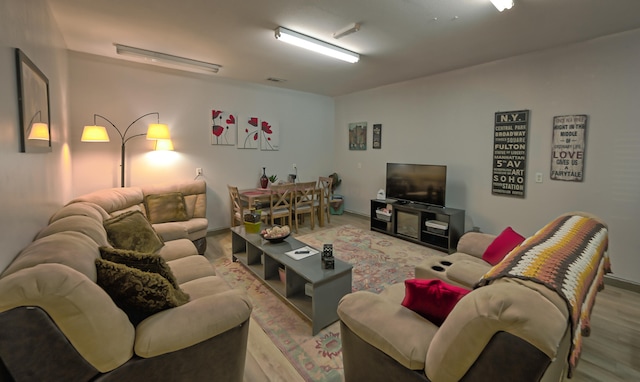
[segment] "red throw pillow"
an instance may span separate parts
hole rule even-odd
[[[487,248],[483,254],[482,259],[492,265],[498,264],[508,253],[525,240],[525,238],[516,232],[510,227],[508,227],[502,231]]]
[[[409,279],[405,281],[405,296],[402,305],[424,317],[436,325],[440,326],[460,299],[471,291],[461,287],[450,285],[438,279]]]

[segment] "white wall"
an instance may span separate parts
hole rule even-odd
[[[48,4],[43,0],[2,0],[0,4],[0,86],[0,186],[2,191],[0,201],[0,273],[25,245],[31,242],[39,230],[45,226],[50,216],[70,195],[70,157],[67,141],[66,118],[67,72],[66,51],[59,31],[49,11]],[[20,153],[19,115],[15,55],[15,48],[21,49],[49,79],[52,152],[38,154]]]
[[[610,225],[610,253],[615,277],[640,284],[640,263],[636,236],[640,231],[640,127],[637,119],[640,93],[640,29],[558,49],[536,53],[361,92],[336,98],[336,169],[343,179],[339,192],[345,195],[347,210],[368,214],[370,200],[379,188],[384,188],[386,161],[448,165],[447,205],[467,210],[466,229],[478,225],[484,232],[498,233],[509,225],[522,234],[530,235],[561,213],[578,210],[594,213]],[[494,112],[530,109],[526,197],[522,199],[491,195],[493,120]],[[583,182],[550,181],[552,117],[570,114],[588,114],[585,174]],[[367,151],[349,151],[347,147],[347,124],[366,120],[369,125]],[[382,123],[382,150],[371,150],[371,128],[374,123]],[[535,183],[535,172],[544,173],[544,183]]]
[[[154,145],[142,137],[131,140],[127,145],[126,185],[135,185],[171,182],[194,179],[196,167],[202,167],[207,186],[209,230],[213,230],[230,226],[227,183],[242,188],[256,187],[264,165],[269,175],[276,173],[281,180],[293,171],[292,164],[297,164],[299,180],[317,180],[317,176],[332,174],[334,106],[331,98],[317,95],[225,80],[218,77],[188,73],[78,53],[71,53],[69,57],[70,73],[70,113],[71,149],[74,155],[73,170],[73,193],[78,195],[103,188],[120,186],[120,139],[114,129],[101,119],[96,122],[106,125],[111,138],[110,143],[81,143],[80,138],[84,124],[93,124],[93,113],[107,117],[121,130],[144,113],[159,111],[162,122],[169,125],[176,151],[161,157],[159,152],[149,152]],[[210,144],[209,134],[212,109],[234,112],[242,116],[255,116],[280,124],[280,151],[248,150],[230,146],[214,146]],[[155,117],[147,117],[131,127],[132,133],[145,133],[147,123],[155,122]]]

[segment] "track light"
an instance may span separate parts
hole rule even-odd
[[[114,43],[117,54],[135,57],[142,60],[143,62],[160,66],[168,67],[206,74],[212,74],[217,73],[222,66],[217,64],[210,63],[173,55],[133,47]]]
[[[355,63],[359,61],[360,56],[356,53],[328,43],[282,27],[278,27],[275,31],[275,38],[284,42],[300,47],[335,58],[351,63]]]

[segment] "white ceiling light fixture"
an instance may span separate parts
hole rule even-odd
[[[339,39],[343,37],[359,31],[361,27],[361,24],[357,23],[353,23],[342,29],[334,33],[333,36],[335,39]]]
[[[217,64],[182,57],[154,51],[114,43],[117,54],[134,57],[142,60],[143,62],[160,66],[168,67],[206,74],[216,74],[222,66]]]
[[[354,52],[348,50],[325,42],[305,35],[288,29],[283,27],[278,27],[275,31],[275,38],[281,41],[306,49],[332,57],[338,59],[351,63],[355,63],[359,61],[360,55]]]
[[[513,5],[513,0],[490,0],[491,2],[497,9],[500,13],[506,9],[511,9]]]

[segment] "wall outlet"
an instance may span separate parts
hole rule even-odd
[[[535,174],[535,182],[538,183],[542,183],[543,181],[543,174],[539,172]]]
[[[293,162],[292,167],[295,171],[297,169],[297,165],[294,163]]]
[[[202,168],[196,168],[196,176],[199,176],[203,174],[203,172]]]

